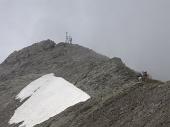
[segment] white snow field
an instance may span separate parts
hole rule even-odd
[[[16,99],[20,99],[21,102],[25,99],[29,97],[29,99],[24,102],[15,112],[11,119],[10,118],[9,124],[15,124],[19,123],[23,121],[23,123],[19,126],[22,127],[32,127],[37,124],[41,123],[58,114],[65,110],[67,108],[76,104],[80,102],[84,102],[90,98],[90,96],[70,83],[64,79],[60,77],[55,77],[54,74],[47,74],[32,82],[27,86],[17,95]]]

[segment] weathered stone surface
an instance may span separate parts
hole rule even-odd
[[[47,73],[55,73],[56,76],[60,76],[71,82],[81,89],[90,94],[92,98],[86,102],[78,104],[69,108],[60,114],[52,118],[37,126],[38,127],[169,127],[170,115],[169,108],[170,110],[170,83],[163,83],[153,80],[149,80],[148,82],[138,83],[136,76],[136,72],[125,66],[125,65],[120,58],[115,58],[111,59],[105,56],[98,54],[91,50],[75,44],[60,43],[56,44],[50,40],[46,40],[23,49],[19,51],[16,51],[9,56],[0,66],[0,127],[17,127],[17,125],[8,125],[8,122],[17,107],[21,104],[14,99],[18,92],[32,81]]]

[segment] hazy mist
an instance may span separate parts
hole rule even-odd
[[[73,36],[73,42],[85,46],[110,57],[116,56],[121,58],[127,65],[134,69],[139,71],[146,70],[155,78],[166,80],[170,79],[170,39],[170,0],[0,0],[0,63],[12,52],[27,46],[31,44],[48,38],[58,42],[64,41],[65,32],[68,31]]]

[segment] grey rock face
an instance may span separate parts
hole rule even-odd
[[[121,60],[120,58],[113,58],[111,59],[105,56],[99,54],[87,48],[75,44],[61,43],[57,44],[50,40],[46,40],[23,49],[19,51],[16,51],[9,56],[0,66],[0,127],[17,127],[17,125],[8,125],[8,122],[17,107],[21,105],[14,97],[27,85],[34,80],[45,74],[51,73],[55,73],[55,75],[64,78],[89,94],[92,98],[86,102],[78,104],[69,108],[60,114],[52,118],[37,126],[38,127],[145,127],[169,127],[169,97],[170,92],[169,87],[169,83],[162,83],[158,81],[150,80],[147,82],[140,83],[137,81],[136,72],[127,67]]]

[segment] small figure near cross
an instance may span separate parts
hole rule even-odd
[[[66,36],[65,43],[69,43],[72,44],[72,36],[68,35],[68,32],[66,32]]]

